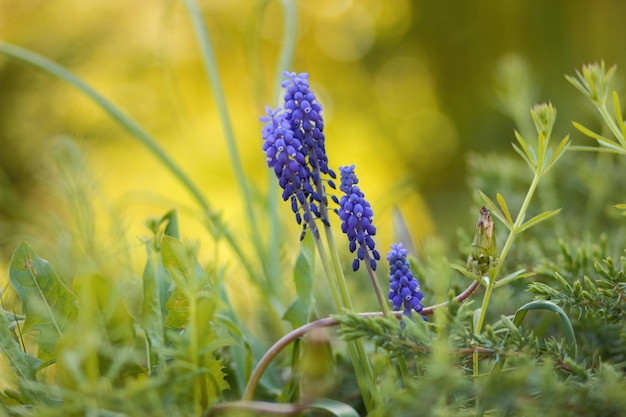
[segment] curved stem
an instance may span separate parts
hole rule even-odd
[[[304,336],[313,330],[319,328],[332,327],[340,324],[336,319],[329,317],[314,321],[291,331],[277,341],[263,356],[252,373],[249,381],[245,389],[242,399],[247,401],[252,400],[254,391],[264,372],[272,361],[284,348],[297,339]],[[467,289],[455,297],[457,302],[461,302],[468,298],[476,289],[480,285],[479,281],[474,281]],[[421,314],[426,315],[432,315],[436,309],[447,306],[449,302],[444,302],[439,304],[424,308]],[[380,312],[367,312],[358,314],[363,317],[384,317],[384,313]],[[389,314],[399,319],[403,317],[403,311],[394,311]]]

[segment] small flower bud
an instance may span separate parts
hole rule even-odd
[[[476,224],[476,233],[472,245],[472,249],[467,261],[467,270],[479,276],[485,275],[492,268],[498,263],[498,257],[495,233],[495,226],[488,210],[483,206],[480,211],[479,221]]]
[[[531,110],[531,115],[535,125],[537,132],[543,134],[545,138],[549,138],[551,134],[553,126],[555,122],[556,118],[556,110],[551,103],[542,103],[540,104],[536,104]]]

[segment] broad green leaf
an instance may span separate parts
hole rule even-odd
[[[42,363],[42,361],[27,353],[23,352],[10,329],[10,324],[5,311],[0,309],[0,351],[6,359],[9,365],[17,377],[20,394],[22,395],[23,400],[32,401],[37,398],[37,394],[28,389],[29,382],[36,382],[36,371]]]
[[[164,232],[165,236],[170,236],[179,239],[180,235],[178,224],[177,209],[172,209],[163,216],[162,221],[167,220],[167,225]]]
[[[540,214],[536,216],[524,223],[518,228],[516,230],[518,233],[526,230],[531,227],[535,226],[535,225],[552,217],[560,213],[561,209],[556,209],[558,210],[548,211]]]
[[[166,304],[167,314],[163,323],[164,326],[177,329],[184,328],[189,319],[189,303],[187,298],[180,289],[176,288],[171,294]]]
[[[533,310],[543,310],[553,312],[558,314],[560,319],[567,342],[574,347],[575,351],[577,351],[577,344],[573,327],[569,318],[563,309],[551,301],[545,300],[537,300],[528,303],[519,308],[516,313],[513,321],[516,326],[519,326],[525,317],[528,311]]]
[[[511,229],[513,225],[513,221],[507,204],[502,195],[498,192],[499,193],[496,193],[497,200],[508,223],[511,227],[508,229]]]
[[[509,224],[505,215],[501,213],[497,206],[494,203],[487,195],[482,192],[478,192],[484,201],[487,207],[490,211],[496,217],[510,230],[512,229],[512,224]]]
[[[76,320],[78,309],[76,305],[76,296],[67,288],[47,261],[36,256],[35,251],[24,241],[15,251],[10,262],[9,278],[12,285],[21,299],[26,319],[23,330],[25,334],[32,331],[39,331],[38,350],[38,357],[45,362],[55,358],[54,349],[59,339],[67,327]]]
[[[297,297],[284,314],[283,318],[291,323],[294,328],[300,327],[309,321],[309,316],[313,299],[312,294],[315,258],[315,247],[313,239],[309,233],[302,242],[299,255],[298,255],[294,269],[293,276]]]
[[[220,360],[213,357],[206,357],[202,364],[207,371],[206,375],[207,385],[207,393],[208,401],[211,402],[219,397],[221,392],[230,388],[229,384],[225,380],[226,375],[223,370],[224,368]]]

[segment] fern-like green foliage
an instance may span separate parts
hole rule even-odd
[[[590,275],[582,275],[571,283],[558,271],[554,272],[555,287],[539,282],[529,284],[529,290],[534,293],[540,298],[550,300],[562,305],[580,318],[591,316],[604,320],[608,323],[614,323],[623,320],[626,313],[626,280],[624,266],[626,261],[624,257],[620,258],[620,264],[618,268],[613,259],[611,257],[604,259],[596,260],[593,265],[594,273]]]

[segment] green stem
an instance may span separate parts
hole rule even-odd
[[[185,0],[185,4],[189,13],[200,49],[206,73],[211,85],[217,105],[225,135],[226,143],[234,173],[242,196],[246,214],[252,230],[252,238],[262,264],[265,264],[266,258],[261,241],[255,214],[253,209],[251,196],[237,147],[234,133],[228,110],[216,59],[213,50],[210,35],[197,2],[193,0]]]
[[[517,217],[500,254],[499,260],[494,269],[489,271],[489,278],[482,304],[478,321],[475,329],[475,333],[480,333],[483,325],[492,292],[498,275],[512,245],[514,238],[517,236],[519,228],[523,223],[526,212],[536,189],[542,173],[538,171],[535,173],[528,191]],[[478,352],[473,353],[473,375],[476,382],[478,379],[479,367]],[[477,394],[476,401],[476,416],[482,415],[480,404],[480,398]]]
[[[274,79],[274,101],[278,107],[282,94],[281,81],[283,77],[283,72],[291,67],[296,46],[298,27],[298,11],[296,1],[288,0],[280,0],[284,11],[284,19],[283,17],[284,30],[278,63],[276,69]],[[267,202],[268,210],[269,239],[268,254],[269,263],[268,270],[269,276],[277,280],[281,280],[280,265],[280,245],[282,234],[279,219],[278,200],[278,183],[272,170],[267,170],[268,186]]]
[[[373,370],[362,341],[358,339],[348,343],[348,350],[350,354],[359,387],[364,398],[364,402],[368,411],[371,411],[379,401],[375,393],[376,392],[373,386]],[[335,280],[340,292],[344,309],[353,310],[352,302],[350,298],[346,280],[341,265],[336,244],[332,230],[329,224],[324,224],[324,232],[329,251],[331,255],[331,262]],[[322,216],[327,216],[327,208],[322,204]]]
[[[368,249],[365,244],[361,244],[362,248],[365,252],[365,262],[366,268],[377,298],[383,312],[386,317],[390,317],[390,311],[385,298],[384,293],[381,287],[377,277],[371,266],[371,259],[369,254],[367,250]]]
[[[519,227],[521,226],[524,220],[526,212],[536,189],[542,173],[536,173],[530,186],[524,201],[521,207],[513,226],[513,230],[511,230],[500,254],[498,262],[493,271],[490,271],[490,277],[482,303],[480,315],[474,332],[479,333],[482,329],[483,324],[493,287],[496,282],[496,279],[512,245],[514,238],[517,236]]]

